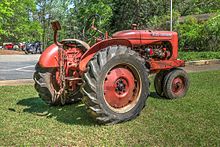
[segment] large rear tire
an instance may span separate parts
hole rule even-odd
[[[83,75],[84,83],[81,88],[84,96],[83,99],[89,113],[98,123],[105,124],[113,124],[130,120],[138,116],[141,111],[145,106],[145,102],[149,94],[149,83],[148,76],[149,70],[146,68],[144,59],[141,58],[137,53],[133,51],[129,48],[125,46],[110,46],[97,53],[94,57],[88,64],[88,68],[87,72]]]
[[[33,78],[35,82],[35,88],[38,93],[40,98],[46,102],[47,104],[54,105],[62,105],[61,100],[61,98],[56,96],[54,92],[59,90],[59,88],[58,84],[55,83],[56,79],[55,77],[56,73],[56,69],[52,68],[43,68],[38,65],[40,64],[37,64],[35,68],[36,72],[34,74]],[[71,104],[80,100],[81,100],[82,96],[82,95],[80,92],[80,88],[79,88],[73,93],[68,93],[68,95],[66,99],[65,100],[65,104]]]

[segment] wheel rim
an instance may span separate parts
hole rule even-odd
[[[129,65],[119,65],[121,66],[114,67],[106,74],[104,84],[104,97],[107,104],[112,110],[117,112],[122,113],[126,112],[130,110],[134,107],[137,102],[139,98],[140,88],[140,77],[137,72],[136,69]]]
[[[183,93],[185,89],[186,85],[185,87],[185,81],[183,77],[177,77],[173,79],[172,84],[172,92],[176,94],[177,95],[179,95]]]

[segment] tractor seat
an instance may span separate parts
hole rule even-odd
[[[63,41],[62,39],[62,44],[67,44],[65,45],[72,44],[76,44],[78,48],[79,47],[82,47],[87,50],[91,49],[90,48],[90,46],[85,42],[81,40],[75,39],[64,39]]]

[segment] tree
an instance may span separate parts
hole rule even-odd
[[[7,21],[9,17],[11,17],[14,13],[13,9],[11,7],[16,1],[17,0],[13,0],[9,2],[8,0],[2,0],[0,4],[0,27],[1,41],[4,41],[7,34],[7,30],[5,29],[5,25],[8,25]]]
[[[125,0],[113,0],[112,3],[113,16],[111,20],[111,30],[118,31],[118,30],[129,29],[132,23],[135,23],[139,25],[139,28],[160,29],[165,29],[166,23],[170,18],[170,1],[166,0],[130,0],[129,2]],[[180,16],[184,16],[194,14],[199,14],[215,12],[219,11],[220,4],[220,0],[175,0],[174,2],[173,0],[174,14],[174,19],[176,19]]]
[[[34,14],[36,10],[36,6],[34,0],[3,0],[0,5],[0,22],[1,20],[2,24],[0,27],[0,31],[2,39],[1,41],[3,42],[8,41],[12,42],[31,41],[35,40],[35,38],[39,38],[41,31],[41,29],[38,22],[33,18],[33,14]]]
[[[110,22],[109,24],[112,14],[112,10],[110,6],[111,4],[111,0],[74,0],[73,2],[72,0],[73,7],[70,12],[71,12],[68,18],[70,20],[74,21],[74,26],[73,31],[75,32],[74,36],[83,39],[82,36],[82,31],[86,24],[85,24],[90,16],[95,14],[99,14],[101,16],[101,20],[98,25],[99,29],[100,29],[104,32],[110,28]]]
[[[55,20],[59,20],[62,26],[62,30],[60,36],[60,38],[66,38],[67,26],[68,21],[67,18],[69,11],[69,5],[71,5],[71,1],[69,0],[36,0],[37,5],[38,9],[38,19],[41,24],[41,26],[43,29],[42,38],[43,44],[43,48],[44,48],[50,44],[51,44],[53,40],[52,41],[53,36],[52,38],[53,33],[50,27],[50,25],[51,21]]]

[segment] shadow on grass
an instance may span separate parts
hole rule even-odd
[[[156,92],[150,92],[150,97],[153,98],[158,99],[162,99],[162,97],[158,96]]]
[[[150,97],[155,99],[168,100],[166,99],[167,98],[161,97],[155,92],[151,92],[150,95]]]
[[[87,113],[85,108],[83,104],[79,103],[71,105],[61,106],[50,106],[46,104],[38,97],[32,97],[34,98],[29,98],[21,100],[16,104],[28,107],[24,109],[23,108],[23,112],[27,112],[40,117],[50,118],[54,118],[58,121],[66,124],[85,125],[91,126],[96,124],[89,116]]]

